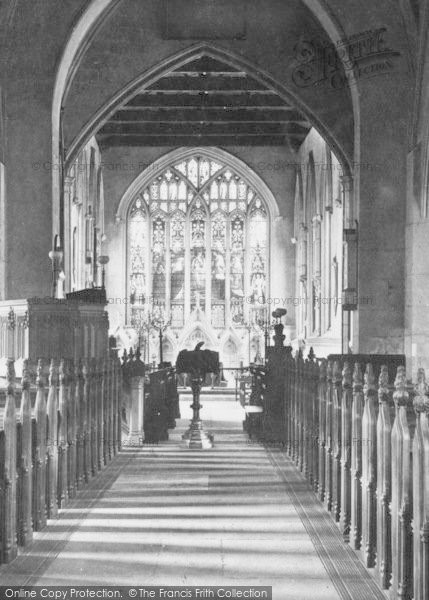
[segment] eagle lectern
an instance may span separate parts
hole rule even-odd
[[[192,449],[208,449],[213,447],[213,435],[204,431],[202,421],[200,417],[200,410],[202,406],[200,403],[200,396],[202,385],[208,373],[218,374],[220,369],[219,364],[219,353],[209,350],[202,350],[201,347],[204,342],[200,342],[193,351],[183,350],[179,352],[176,363],[176,370],[177,374],[185,373],[190,375],[191,382],[191,386],[193,397],[193,402],[191,406],[193,410],[193,417],[188,430],[182,437],[188,447]]]

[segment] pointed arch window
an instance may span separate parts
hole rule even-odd
[[[268,262],[269,216],[265,202],[248,181],[227,164],[207,156],[202,153],[174,162],[157,175],[138,192],[131,203],[128,214],[128,286],[131,305],[138,308],[152,298],[165,306],[173,327],[181,328],[192,310],[200,307],[214,328],[240,327],[253,318],[252,313],[265,309],[268,295]]]

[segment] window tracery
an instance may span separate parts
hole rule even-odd
[[[151,298],[165,305],[173,327],[183,327],[187,315],[197,307],[206,312],[206,317],[215,328],[223,328],[229,325],[240,326],[252,317],[252,311],[263,309],[266,305],[268,286],[268,213],[264,202],[247,181],[226,164],[201,155],[195,155],[185,160],[173,163],[140,191],[132,202],[128,214],[128,283],[131,304],[144,304]]]

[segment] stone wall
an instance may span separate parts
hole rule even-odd
[[[341,179],[343,171],[338,161],[317,131],[312,129],[299,150],[299,166],[296,183],[294,220],[295,274],[296,333],[293,347],[313,347],[317,356],[326,356],[330,353],[341,351],[342,325],[343,314],[342,305],[343,240],[343,223],[344,203]]]

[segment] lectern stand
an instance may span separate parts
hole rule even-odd
[[[200,410],[202,406],[200,403],[200,396],[202,385],[204,381],[204,377],[199,377],[193,376],[191,380],[191,386],[193,397],[193,402],[191,406],[193,410],[193,417],[190,424],[190,427],[182,437],[187,447],[193,449],[209,449],[213,447],[213,435],[204,431],[202,421],[200,417]]]
[[[191,386],[193,397],[193,403],[191,407],[193,410],[193,417],[188,430],[182,437],[187,447],[194,449],[208,449],[213,447],[213,436],[204,431],[200,415],[200,410],[202,407],[200,403],[200,395],[202,386],[207,374],[212,373],[219,374],[219,353],[209,350],[200,350],[204,342],[199,342],[193,351],[183,350],[179,352],[176,362],[176,370],[177,374],[187,373],[191,380]]]

